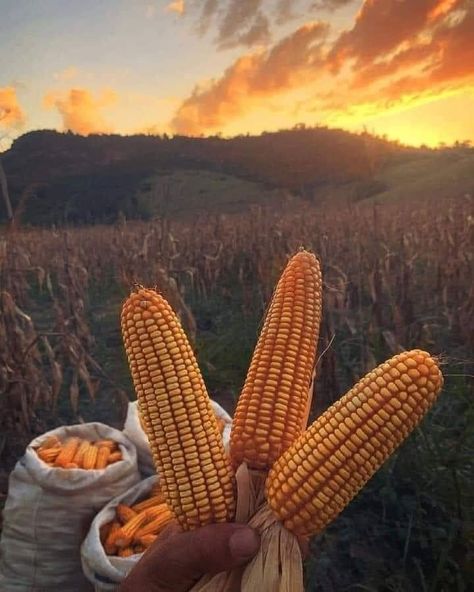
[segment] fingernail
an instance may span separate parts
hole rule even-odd
[[[233,557],[238,560],[244,560],[249,559],[254,556],[258,549],[260,544],[259,538],[256,532],[250,528],[240,528],[233,533],[229,541],[229,547]]]

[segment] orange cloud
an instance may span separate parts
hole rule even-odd
[[[474,5],[471,4],[471,9],[465,14],[464,18],[452,26],[446,26],[437,30],[434,37],[434,41],[440,48],[441,56],[438,62],[429,75],[430,81],[434,83],[442,83],[448,81],[459,80],[469,78],[474,80]]]
[[[173,12],[181,16],[184,15],[186,9],[185,2],[184,0],[172,0],[166,7],[166,11],[169,12]]]
[[[19,127],[25,123],[25,114],[18,101],[15,87],[0,87],[0,126],[4,129],[11,129]]]
[[[224,74],[220,79],[214,82],[206,89],[196,88],[188,99],[183,102],[172,121],[171,126],[176,133],[194,135],[210,129],[215,129],[225,124],[228,119],[238,117],[252,100],[297,86],[303,82],[305,77],[321,60],[321,44],[328,30],[326,23],[315,22],[306,24],[278,43],[269,51],[245,55],[237,60]]]
[[[474,4],[470,0],[365,0],[351,29],[343,32],[330,44],[327,40],[328,25],[313,23],[301,27],[268,50],[242,56],[227,69],[221,78],[203,88],[197,87],[179,108],[170,126],[175,132],[195,135],[217,129],[228,129],[232,120],[248,115],[249,111],[288,91],[301,93],[294,114],[301,121],[305,114],[318,113],[319,121],[329,120],[339,115],[359,117],[381,113],[386,109],[403,108],[441,96],[446,96],[472,87],[474,80]],[[318,5],[343,5],[343,1],[326,2],[319,0]],[[288,2],[279,2],[280,10],[288,9]]]
[[[446,24],[437,28],[434,32],[429,44],[419,44],[397,55],[384,66],[388,69],[384,72],[375,72],[382,65],[375,65],[371,70],[363,70],[362,75],[372,74],[372,81],[398,70],[402,75],[385,83],[379,91],[379,97],[386,101],[399,100],[404,97],[439,94],[450,89],[454,90],[474,85],[474,15],[474,10],[465,14],[463,18],[454,25]],[[403,69],[410,65],[424,66],[416,72],[403,75]]]
[[[117,97],[116,92],[109,90],[104,90],[96,99],[89,90],[78,88],[74,88],[65,93],[50,92],[44,98],[43,103],[46,108],[56,108],[62,117],[64,130],[69,130],[76,133],[84,135],[95,133],[109,133],[113,131],[113,127],[105,121],[103,114],[103,110],[115,104]]]
[[[374,83],[382,79],[395,74],[403,70],[407,70],[413,67],[423,65],[432,62],[439,57],[439,48],[435,46],[432,42],[425,42],[406,49],[402,50],[394,55],[389,59],[370,64],[362,68],[358,71],[354,72],[351,84],[351,88],[358,89],[369,86]]]
[[[442,0],[437,3],[434,7],[428,14],[428,21],[435,21],[441,17],[448,13],[455,8],[458,3],[458,0]]]
[[[337,72],[347,60],[356,59],[356,68],[361,67],[396,50],[404,43],[412,43],[425,28],[428,23],[445,15],[447,10],[452,10],[463,3],[462,0],[455,0],[449,3],[449,9],[446,0],[380,0],[365,0],[352,29],[341,34],[329,54],[329,65]]]

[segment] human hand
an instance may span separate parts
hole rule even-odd
[[[182,532],[178,527],[173,525],[164,530],[155,543],[150,547],[120,586],[119,592],[187,592],[194,583],[204,574],[213,574],[223,571],[228,571],[245,564],[257,553],[261,541],[256,531],[245,525],[233,523],[221,523],[206,526],[192,531]]]

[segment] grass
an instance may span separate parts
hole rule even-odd
[[[265,188],[263,184],[227,174],[198,169],[163,170],[144,181],[140,190],[137,194],[137,198],[141,211],[148,211],[149,215],[165,215],[178,216],[188,219],[196,215],[211,214],[227,214],[238,213],[253,204],[263,205],[282,201],[282,191]]]

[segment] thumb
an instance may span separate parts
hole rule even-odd
[[[246,563],[254,556],[261,544],[257,532],[244,524],[222,523],[210,525],[188,532],[183,532],[171,527],[152,545],[129,575],[120,588],[120,592],[142,591],[147,592],[186,592],[203,574],[212,574],[224,571],[229,571]]]

